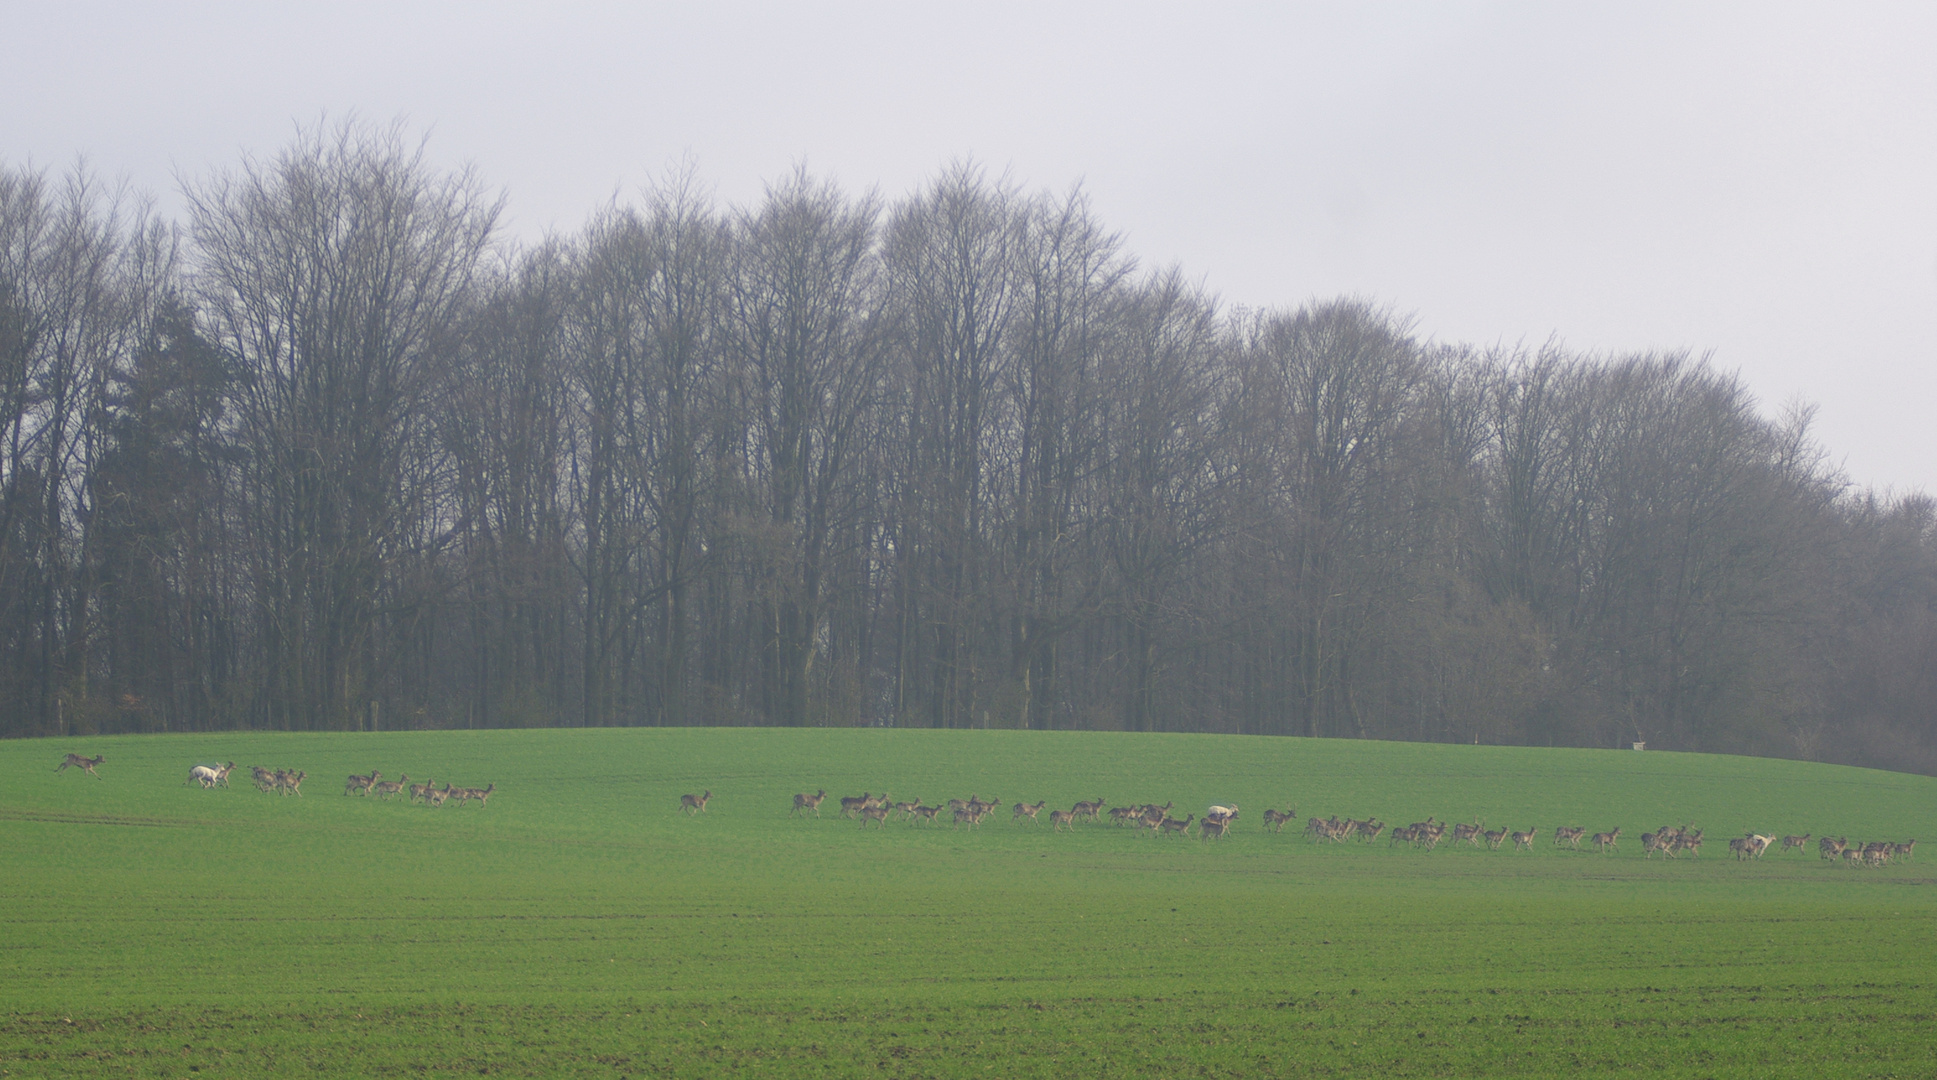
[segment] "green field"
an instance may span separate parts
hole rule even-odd
[[[1197,736],[853,730],[603,730],[155,737],[0,742],[0,1076],[1175,1077],[1367,1076],[1924,1077],[1937,1070],[1937,852],[1875,870],[1789,854],[1732,862],[1724,841],[1747,830],[1876,840],[1937,839],[1937,779],[1796,762],[1693,755]],[[844,821],[837,797],[886,789],[897,798],[1174,802],[1180,815],[1222,801],[1245,811],[1233,835],[1215,843],[1090,824],[1062,834],[997,815],[978,830]],[[1260,829],[1259,811],[1295,805],[1301,815],[1468,820],[1544,830],[1534,852],[1323,843]],[[341,795],[344,775],[372,769],[498,789],[488,805],[427,807]],[[1639,832],[1685,821],[1711,837],[1700,860],[1642,859]],[[1624,832],[1615,855],[1556,851],[1547,839],[1563,823]],[[259,794],[247,781],[249,764],[307,769],[303,798]],[[230,791],[182,785],[191,764],[239,761]],[[105,755],[99,779],[53,768],[67,751]],[[830,791],[819,820],[789,816],[792,793]],[[680,794],[712,790],[705,815],[681,814]]]

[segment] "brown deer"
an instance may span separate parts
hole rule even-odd
[[[367,775],[352,774],[347,777],[344,793],[346,796],[353,793],[367,795],[371,785],[381,778],[381,771],[373,770],[371,774]]]
[[[1012,809],[1012,823],[1026,817],[1034,823],[1039,825],[1038,814],[1046,804],[1046,800],[1039,800],[1037,804],[1015,803]]]
[[[1207,817],[1199,820],[1200,838],[1205,839],[1221,839],[1225,834],[1228,828],[1230,819],[1219,817]]]
[[[1164,835],[1183,833],[1187,832],[1195,815],[1191,814],[1182,820],[1166,818],[1159,821],[1159,827]]]
[[[104,756],[96,756],[92,758],[86,758],[74,753],[68,753],[55,771],[59,772],[71,767],[76,767],[98,779],[100,778],[95,770],[98,765],[104,762]]]
[[[1073,811],[1052,810],[1049,815],[1052,826],[1052,831],[1060,831],[1066,826],[1073,828],[1075,816]]]
[[[1525,850],[1531,852],[1533,843],[1538,833],[1538,829],[1531,829],[1523,832],[1518,831],[1512,832],[1512,838],[1516,846],[1516,850]]]
[[[306,778],[306,771],[284,771],[278,770],[278,785],[284,795],[293,794],[300,797],[302,793],[300,789],[301,785]]]
[[[1605,853],[1612,851],[1618,846],[1618,839],[1622,829],[1619,827],[1609,832],[1595,833],[1592,840],[1600,852]]]
[[[885,829],[885,821],[892,811],[890,807],[878,804],[863,809],[860,814],[860,825],[864,828],[871,822]]]
[[[841,809],[843,816],[853,817],[865,807],[871,804],[872,797],[865,791],[862,797],[843,797],[840,801]]]
[[[1094,822],[1098,819],[1104,800],[1101,796],[1093,800],[1079,801],[1071,809],[1072,821],[1077,818],[1086,818]]]
[[[917,806],[912,813],[911,820],[918,820],[932,823],[943,807],[939,806]]]
[[[370,790],[372,795],[381,798],[385,798],[397,794],[405,789],[409,778],[406,773],[401,775],[399,781],[384,781],[373,783]]]
[[[1477,847],[1482,829],[1481,823],[1477,820],[1471,824],[1460,823],[1453,825],[1453,839],[1455,843],[1464,841]]]
[[[435,785],[434,780],[427,779],[421,783],[410,785],[408,801],[415,802],[421,801],[428,805],[430,791]]]
[[[703,795],[682,794],[681,799],[681,809],[690,816],[704,812],[711,795],[710,790],[706,790]]]
[[[1825,836],[1818,841],[1820,858],[1826,860],[1834,860],[1842,854],[1848,845],[1847,837],[1834,839]]]
[[[804,811],[811,811],[814,815],[818,816],[820,806],[826,795],[825,789],[821,789],[815,795],[809,795],[802,793],[794,795],[792,814],[798,814]]]
[[[1483,836],[1489,850],[1498,851],[1509,831],[1506,827],[1485,832]]]
[[[1585,831],[1583,827],[1567,827],[1563,828],[1556,828],[1553,840],[1554,846],[1567,846],[1574,850],[1578,850],[1580,841]]]
[[[1799,852],[1805,852],[1808,841],[1812,838],[1810,834],[1803,834],[1799,836],[1787,835],[1782,838],[1782,846],[1781,850],[1784,854],[1790,850],[1795,850]]]
[[[1897,843],[1892,845],[1892,855],[1908,860],[1913,856],[1917,840],[1913,839],[1906,842]]]

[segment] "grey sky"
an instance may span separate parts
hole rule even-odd
[[[1937,164],[1937,7],[1927,4],[1011,4],[303,3],[0,3],[0,160],[62,168],[83,152],[98,171],[126,176],[175,214],[174,182],[285,144],[296,122],[350,113],[430,131],[433,159],[475,165],[507,193],[513,234],[575,229],[595,207],[689,158],[724,201],[747,201],[795,163],[891,197],[906,193],[950,159],[969,156],[1035,190],[1080,182],[1146,265],[1178,263],[1230,303],[1273,306],[1349,292],[1416,314],[1418,329],[1441,340],[1538,344],[1554,334],[1580,351],[1687,347],[1741,373],[1768,408],[1798,398],[1819,404],[1818,436],[1860,484],[1937,490]]]

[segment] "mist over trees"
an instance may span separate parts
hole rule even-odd
[[[305,130],[285,149],[185,184],[186,221],[171,224],[79,167],[62,174],[0,165],[0,734],[610,725],[867,725],[1208,732],[1749,752],[1937,772],[1937,506],[1858,488],[1827,465],[1804,410],[1767,415],[1738,378],[1686,354],[1619,355],[1437,344],[1391,309],[1350,297],[1262,311],[1225,310],[1180,270],[1142,268],[1080,194],[1032,193],[960,163],[897,201],[851,193],[802,171],[775,181],[753,206],[716,206],[688,175],[598,211],[578,233],[520,247],[497,236],[498,200],[475,174],[437,170],[402,132],[353,123]]]

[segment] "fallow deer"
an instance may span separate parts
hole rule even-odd
[[[1593,842],[1599,851],[1605,853],[1612,851],[1618,846],[1618,839],[1622,829],[1618,827],[1612,831],[1593,834]]]
[[[1523,832],[1517,830],[1511,834],[1517,850],[1525,850],[1531,852],[1533,843],[1538,833],[1538,829],[1531,829]]]
[[[374,783],[371,787],[371,794],[379,798],[387,798],[403,791],[407,785],[409,779],[407,773],[401,775],[399,781],[382,781]]]
[[[814,795],[799,793],[794,796],[792,814],[798,814],[804,811],[810,811],[818,817],[819,807],[826,794],[825,790],[821,789]]]
[[[1563,828],[1556,828],[1553,840],[1554,846],[1567,846],[1574,850],[1578,850],[1580,841],[1585,831],[1583,827],[1567,827]]]
[[[236,764],[231,761],[225,766],[216,766],[198,765],[191,769],[188,782],[198,782],[206,790],[218,785],[227,787],[227,777]]]
[[[1050,817],[1053,831],[1060,831],[1066,826],[1073,827],[1075,816],[1072,811],[1051,810]]]
[[[702,795],[685,794],[681,795],[681,809],[689,816],[704,812],[711,795],[710,790],[706,790]]]
[[[1786,853],[1790,850],[1795,850],[1799,852],[1805,852],[1807,843],[1811,838],[1811,834],[1803,834],[1799,836],[1787,835],[1782,838],[1782,852]]]
[[[71,767],[76,767],[98,779],[100,778],[95,770],[98,765],[104,763],[104,756],[98,755],[92,758],[86,758],[74,753],[68,753],[55,771],[59,772]]]
[[[1498,851],[1509,831],[1506,827],[1485,832],[1483,836],[1489,850]]]
[[[1012,823],[1026,817],[1034,823],[1039,825],[1038,814],[1046,804],[1046,800],[1039,800],[1037,804],[1015,803],[1012,809]]]

